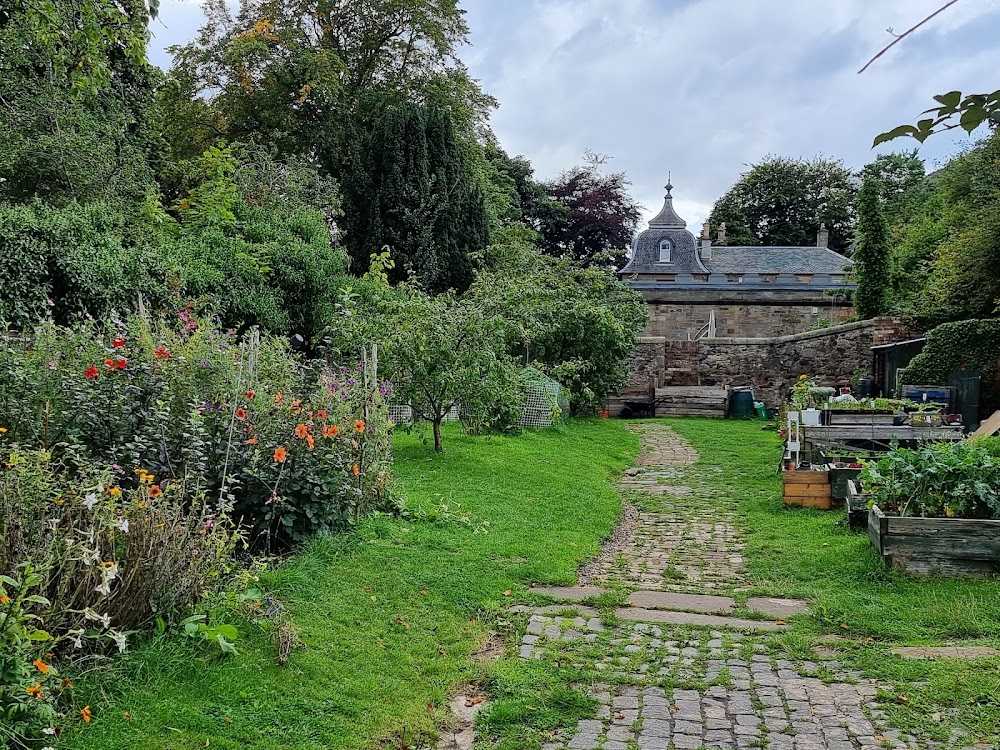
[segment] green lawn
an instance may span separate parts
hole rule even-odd
[[[580,561],[595,554],[621,509],[610,479],[631,463],[639,444],[622,422],[595,420],[513,438],[467,437],[449,428],[441,457],[409,435],[397,440],[397,471],[410,514],[404,519],[382,517],[364,522],[353,534],[318,539],[265,581],[289,606],[308,648],[294,652],[287,667],[276,667],[274,643],[250,630],[236,659],[216,659],[173,636],[152,640],[99,679],[83,680],[83,693],[96,710],[95,721],[67,744],[79,749],[326,748],[418,747],[444,716],[442,708],[453,688],[470,679],[482,682],[494,699],[483,724],[501,749],[519,750],[540,745],[546,731],[591,715],[592,703],[564,666],[518,660],[509,648],[523,619],[502,614],[512,601],[530,601],[529,582],[571,583]],[[890,687],[882,704],[899,726],[943,739],[957,725],[984,737],[1000,732],[1000,660],[907,662],[888,651],[891,645],[957,642],[1000,646],[1000,582],[993,580],[913,580],[886,570],[863,535],[847,531],[845,514],[783,507],[775,466],[781,449],[777,436],[755,422],[679,419],[668,423],[692,442],[701,455],[698,464],[683,470],[685,480],[739,501],[739,522],[748,538],[746,557],[754,594],[808,598],[812,613],[794,618],[788,632],[766,639],[775,651],[806,658],[824,636],[842,636],[833,646],[847,662]],[[507,657],[487,666],[472,658],[491,628],[507,636]]]
[[[218,659],[173,636],[156,639],[122,660],[112,672],[80,681],[79,690],[95,711],[94,721],[64,744],[76,748],[147,750],[210,748],[372,748],[385,738],[414,745],[444,716],[442,708],[455,686],[482,673],[472,656],[486,636],[484,620],[523,593],[530,582],[571,583],[580,560],[594,555],[619,516],[620,500],[612,487],[611,478],[630,464],[639,444],[621,422],[596,420],[516,437],[467,437],[453,427],[445,434],[445,453],[439,456],[412,436],[400,435],[396,446],[397,474],[412,517],[402,519],[383,517],[363,522],[353,534],[317,539],[264,581],[289,607],[307,648],[295,651],[286,667],[276,666],[276,646],[265,636],[246,631],[237,658]]]

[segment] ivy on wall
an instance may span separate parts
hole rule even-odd
[[[938,326],[927,333],[927,345],[900,374],[901,382],[907,384],[945,384],[950,372],[961,369],[972,369],[981,371],[981,411],[989,414],[1000,407],[1000,366],[1000,318],[994,319],[977,319],[947,323]]]

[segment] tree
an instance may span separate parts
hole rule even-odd
[[[203,112],[191,112],[203,126],[207,120],[224,127],[227,140],[264,140],[282,151],[307,154],[320,147],[340,153],[347,120],[406,103],[444,108],[470,140],[477,124],[483,124],[495,101],[484,95],[457,58],[457,50],[467,41],[468,27],[456,0],[242,0],[234,15],[225,0],[206,0],[206,22],[195,42],[172,48],[176,86],[172,94],[182,102],[194,102],[203,96],[221,117],[208,119]]]
[[[568,258],[557,259],[542,255],[529,245],[491,248],[490,257],[498,260],[492,268],[479,274],[469,294],[490,313],[504,317],[509,350],[514,354],[525,357],[541,370],[560,382],[570,394],[571,409],[574,414],[590,411],[605,402],[608,394],[621,388],[627,380],[627,362],[635,344],[636,336],[647,321],[647,308],[641,294],[617,279],[611,270],[597,267],[585,268]]]
[[[772,156],[752,166],[715,204],[708,220],[714,229],[725,222],[729,244],[773,246],[814,246],[820,225],[825,223],[830,232],[830,248],[842,253],[847,251],[852,240],[854,224],[854,205],[857,193],[856,179],[840,161],[817,158],[807,161]]]
[[[588,163],[571,169],[544,186],[549,199],[562,206],[563,210],[554,210],[550,203],[540,200],[535,204],[540,211],[536,218],[542,252],[553,256],[572,259],[580,265],[619,268],[626,263],[628,250],[641,218],[640,205],[628,194],[629,182],[624,173],[601,174],[599,167],[607,158],[588,154]]]
[[[155,126],[150,120],[150,104],[158,72],[145,61],[147,5],[137,0],[80,2],[73,0],[56,0],[46,3],[14,3],[14,10],[0,10],[0,198],[20,202],[39,197],[63,206],[73,200],[141,203],[157,192],[148,160],[158,143]]]
[[[897,217],[905,213],[908,205],[917,200],[922,192],[919,188],[927,185],[924,162],[913,149],[912,151],[879,155],[858,173],[862,183],[870,179],[880,188],[880,197],[886,219],[890,225],[894,223]]]
[[[467,426],[481,429],[494,423],[497,417],[522,398],[517,370],[506,351],[503,319],[468,301],[463,301],[450,294],[431,296],[405,283],[395,290],[383,289],[376,302],[382,317],[368,332],[368,339],[379,343],[380,367],[392,383],[395,398],[411,407],[415,419],[432,424],[435,451],[443,451],[441,428],[443,421],[456,407]]]
[[[855,256],[858,287],[855,296],[855,305],[858,317],[864,319],[876,317],[886,312],[889,287],[889,257],[888,230],[881,203],[882,188],[874,179],[864,181],[859,195],[858,214],[857,247]]]
[[[466,290],[473,280],[473,258],[487,247],[488,234],[484,199],[468,167],[449,116],[442,110],[408,106],[387,109],[372,131],[354,136],[350,164],[343,177],[345,242],[355,267],[366,267],[369,257],[388,246],[396,266],[390,278],[398,283],[413,275],[423,288],[435,292]]]

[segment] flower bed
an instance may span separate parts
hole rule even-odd
[[[185,308],[170,322],[138,317],[66,329],[47,324],[0,347],[0,709],[7,737],[25,747],[42,746],[67,720],[73,685],[59,673],[79,649],[125,650],[130,632],[175,626],[194,609],[199,613],[182,621],[187,632],[231,652],[234,627],[213,622],[212,610],[237,567],[232,553],[243,543],[272,546],[291,543],[316,532],[344,527],[388,499],[391,459],[386,385],[362,364],[333,367],[300,361],[280,339],[222,331]],[[90,721],[90,708],[78,709],[80,720]]]

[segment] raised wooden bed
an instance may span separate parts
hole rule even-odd
[[[810,469],[808,470],[790,470],[782,472],[783,488],[783,498],[786,505],[810,507],[828,510],[832,508],[832,501],[830,481],[830,476],[828,471]]]
[[[831,426],[856,425],[892,425],[896,413],[886,410],[873,411],[849,410],[835,410],[831,409],[824,412],[824,424]]]
[[[847,492],[846,503],[848,515],[849,527],[855,531],[866,531],[868,523],[870,493],[863,493],[856,479],[848,479],[847,484]]]
[[[1000,571],[1000,520],[898,517],[885,515],[876,505],[868,513],[868,532],[871,543],[891,567],[917,574],[972,575],[991,575]]]
[[[849,493],[848,482],[852,480],[856,480],[860,475],[862,471],[861,467],[852,468],[844,462],[838,462],[846,464],[843,466],[837,466],[833,464],[829,464],[829,469],[831,489],[831,497],[836,500],[846,500]]]

